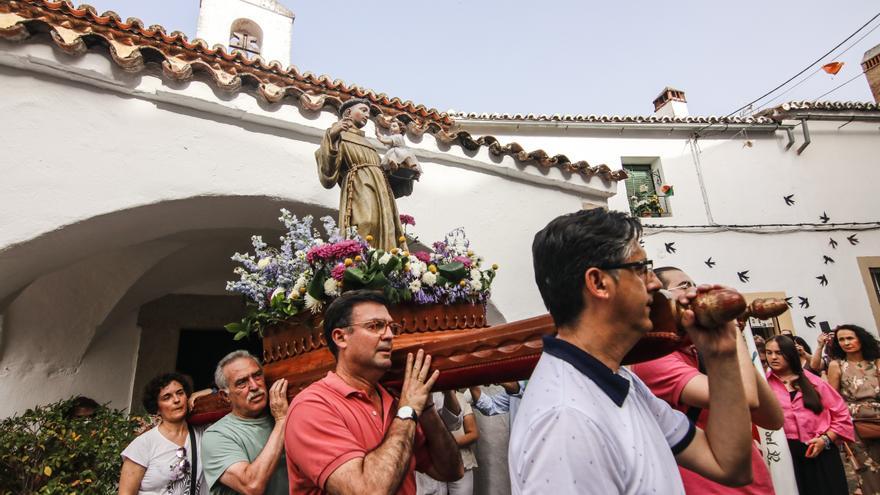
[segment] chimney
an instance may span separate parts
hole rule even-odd
[[[654,115],[658,117],[687,117],[689,114],[684,92],[680,90],[667,86],[653,102],[655,110]]]
[[[868,83],[874,99],[875,103],[880,103],[880,45],[877,45],[866,52],[861,65],[865,74]]]

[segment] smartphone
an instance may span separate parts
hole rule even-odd
[[[827,321],[822,321],[818,323],[820,324],[819,325],[822,333],[831,333],[832,331],[831,327]]]

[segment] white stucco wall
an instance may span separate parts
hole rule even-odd
[[[217,293],[231,273],[230,253],[248,249],[249,233],[277,234],[277,211],[282,205],[301,215],[334,213],[339,189],[324,190],[317,181],[313,155],[323,131],[338,117],[330,112],[304,112],[290,104],[266,105],[248,94],[222,95],[200,80],[173,86],[152,75],[131,76],[118,71],[104,54],[92,53],[72,59],[42,43],[0,44],[0,112],[15,117],[2,134],[4,157],[0,169],[0,314],[4,314],[0,352],[0,394],[11,399],[0,405],[0,416],[76,393],[89,393],[120,408],[129,406],[141,329],[136,326],[139,307],[168,293]],[[670,216],[649,222],[668,226],[720,224],[814,223],[824,210],[836,222],[872,221],[880,210],[872,186],[878,182],[876,126],[855,122],[838,129],[839,123],[810,123],[813,143],[799,156],[785,149],[786,133],[720,134],[692,145],[681,131],[541,125],[464,124],[474,136],[493,134],[503,143],[518,142],[527,150],[541,149],[617,169],[628,158],[659,160],[666,182],[675,186]],[[411,143],[425,171],[412,196],[399,200],[399,212],[414,215],[418,237],[428,244],[459,225],[465,227],[476,251],[501,266],[492,300],[508,322],[545,312],[533,282],[530,249],[533,234],[554,217],[609,198],[610,208],[628,210],[623,185],[609,184],[492,156],[485,147],[472,152],[442,145],[430,134]],[[813,340],[818,329],[807,329],[802,316],[815,315],[815,321],[853,322],[874,330],[873,319],[855,259],[859,256],[879,256],[877,231],[860,232],[860,243],[852,247],[844,237],[853,233],[801,231],[793,233],[689,232],[649,229],[645,247],[657,266],[672,264],[688,270],[698,281],[724,283],[745,292],[779,291],[811,299],[810,309],[793,308],[795,331]],[[795,194],[796,206],[786,207],[781,196]],[[739,282],[736,272],[748,269],[751,282]],[[827,275],[830,286],[821,288],[814,276]],[[822,265],[822,253],[834,257],[836,264]],[[665,242],[675,242],[676,254],[665,253]],[[702,263],[710,255],[717,264],[712,270]],[[827,246],[829,236],[839,241],[836,251]],[[707,213],[701,188],[705,188],[712,219]]]
[[[698,140],[694,149],[687,131],[621,129],[609,124],[605,129],[553,126],[541,127],[524,125],[514,132],[508,126],[473,123],[465,127],[477,134],[493,134],[503,141],[516,140],[528,148],[543,143],[542,148],[618,168],[628,161],[658,160],[666,183],[674,186],[675,195],[669,199],[672,216],[644,219],[643,223],[667,226],[711,225],[701,190],[704,186],[714,224],[786,224],[819,223],[823,211],[831,218],[829,223],[880,221],[880,199],[875,191],[880,177],[880,135],[876,123],[852,122],[842,127],[843,122],[808,121],[812,141],[800,156],[795,151],[803,142],[802,129],[794,129],[795,145],[786,151],[786,132],[726,132]],[[795,303],[791,313],[796,332],[814,344],[820,320],[831,324],[856,323],[876,333],[876,325],[864,284],[857,262],[859,256],[880,256],[880,231],[820,231],[814,227],[766,228],[757,233],[737,232],[686,232],[673,229],[648,229],[644,244],[656,267],[671,265],[686,269],[696,281],[725,284],[744,292],[785,292]],[[608,200],[610,209],[629,211],[625,188],[621,183],[618,194]],[[736,272],[749,270],[749,283],[740,282]],[[808,297],[810,308],[799,308],[797,296]],[[829,286],[821,287],[816,277],[825,273]],[[782,197],[794,194],[795,205],[788,207]],[[845,238],[856,233],[860,243],[852,246]],[[812,315],[817,327],[809,328],[803,318]],[[667,253],[665,243],[674,242],[675,253]],[[703,264],[710,256],[716,264],[713,269]],[[822,256],[828,255],[836,261],[825,265]],[[698,164],[703,174],[703,187],[697,175]],[[839,242],[835,250],[829,244],[830,237]],[[704,131],[707,135],[723,129],[716,127]]]
[[[264,37],[261,44],[261,57],[267,62],[277,59],[286,69],[291,63],[290,59],[293,23],[293,17],[280,13],[271,0],[201,0],[196,37],[203,39],[211,46],[218,44],[229,47],[230,29],[233,22],[241,18],[251,19],[262,29]]]
[[[93,53],[72,59],[42,44],[3,44],[0,48],[0,84],[4,89],[0,112],[16,116],[16,124],[4,129],[4,157],[0,170],[0,305],[5,317],[0,359],[0,393],[13,398],[0,408],[0,416],[53,399],[99,387],[100,398],[122,408],[129,404],[139,331],[130,318],[144,304],[165,294],[212,285],[214,294],[232,274],[227,257],[237,250],[247,250],[249,233],[276,235],[278,210],[283,205],[298,214],[335,214],[340,191],[322,189],[316,177],[314,155],[321,133],[338,118],[331,112],[302,112],[292,105],[265,105],[246,93],[221,99],[209,85],[198,81],[172,87],[152,75],[132,76],[118,72],[104,55]],[[490,157],[486,148],[473,152],[441,145],[428,134],[413,144],[425,170],[413,196],[399,200],[399,211],[415,216],[419,238],[430,243],[457,226],[465,227],[476,250],[501,267],[492,301],[508,321],[544,312],[532,279],[530,253],[531,236],[553,216],[580,208],[584,202],[603,203],[616,185],[518,165],[513,159]],[[112,342],[117,344],[112,377],[95,356]]]

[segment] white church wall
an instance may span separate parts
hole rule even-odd
[[[91,53],[71,59],[39,44],[5,45],[0,55],[0,85],[6,89],[0,110],[18,121],[3,134],[9,143],[0,167],[0,226],[0,301],[24,288],[5,313],[2,394],[21,398],[4,405],[0,415],[79,392],[83,383],[95,382],[114,405],[125,407],[130,401],[132,374],[139,336],[110,335],[119,328],[125,331],[128,315],[148,300],[149,291],[110,284],[99,271],[71,271],[122,250],[159,240],[191,244],[193,232],[237,228],[245,245],[250,232],[279,229],[277,207],[290,204],[296,213],[331,213],[338,207],[339,189],[322,189],[316,176],[314,154],[322,134],[338,117],[331,112],[304,112],[290,104],[266,105],[247,93],[225,97],[200,80],[173,87],[150,75],[133,77],[115,70],[103,54]],[[586,181],[517,165],[510,157],[497,162],[483,149],[475,153],[440,145],[428,135],[414,143],[426,173],[412,197],[400,199],[399,210],[417,217],[416,233],[427,242],[438,240],[452,228],[464,226],[476,249],[490,263],[501,264],[493,300],[508,321],[544,312],[532,279],[530,245],[533,234],[555,215],[579,209],[585,200],[602,203],[615,187],[596,178]],[[111,378],[98,362],[111,344],[120,346],[112,358],[129,363]],[[101,311],[86,318],[80,312],[91,305],[101,305]],[[197,287],[204,281],[194,278],[179,285]],[[84,318],[74,330],[67,327],[71,318]],[[58,290],[76,293],[76,298],[63,298]],[[97,293],[84,283],[103,287]]]
[[[79,394],[94,393],[96,401],[109,402],[116,407],[127,407],[139,332],[129,316],[119,319],[113,329],[103,333],[101,339],[93,340],[99,327],[121,296],[151,265],[179,247],[172,243],[152,243],[98,255],[41,277],[32,283],[15,298],[8,308],[0,367],[3,376],[0,382],[0,395],[6,398],[0,405],[0,416],[5,416],[32,406]]]
[[[244,18],[252,20],[262,29],[264,37],[261,48],[261,57],[268,62],[276,59],[285,68],[292,64],[290,59],[292,35],[293,18],[279,12],[272,1],[262,0],[201,0],[199,19],[195,37],[207,40],[209,47],[219,43],[229,48],[230,29],[234,21]]]

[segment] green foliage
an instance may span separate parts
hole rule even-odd
[[[101,407],[89,418],[66,418],[65,414],[71,409],[70,399],[28,410],[24,414],[11,417],[0,422],[0,495],[39,494],[115,494],[122,462],[120,453],[134,439],[136,430],[141,424],[140,418],[128,416],[120,410]]]

